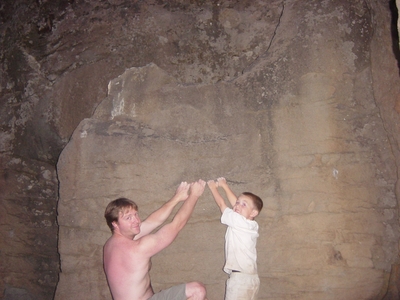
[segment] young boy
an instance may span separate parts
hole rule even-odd
[[[258,236],[258,224],[254,219],[259,213],[263,207],[263,203],[260,197],[248,192],[244,192],[237,198],[222,176],[215,181],[210,179],[207,183],[222,214],[220,222],[228,226],[225,237],[225,262],[224,271],[229,274],[229,278],[226,283],[225,300],[256,300],[258,294],[260,282],[257,271],[257,261],[256,243]],[[218,187],[223,187],[232,209],[228,207],[219,192]]]

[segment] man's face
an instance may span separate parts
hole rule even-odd
[[[258,214],[257,210],[255,210],[253,202],[250,198],[244,195],[240,195],[237,200],[234,206],[233,205],[233,210],[246,218],[252,220]]]
[[[140,229],[141,221],[139,217],[138,213],[135,209],[131,208],[127,209],[127,210],[120,212],[119,217],[117,222],[113,222],[114,227],[116,232],[117,231],[121,234],[130,238],[132,238],[138,234],[140,233]]]

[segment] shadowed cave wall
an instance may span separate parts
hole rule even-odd
[[[107,202],[122,194],[138,199],[143,216],[168,198],[179,181],[226,176],[236,191],[251,190],[261,195],[266,205],[260,217],[259,268],[262,286],[259,299],[398,299],[398,227],[399,95],[398,40],[396,29],[396,7],[394,1],[272,1],[264,2],[242,1],[168,1],[57,1],[49,2],[5,1],[1,6],[1,118],[2,122],[1,147],[1,284],[2,299],[58,299],[81,298],[89,288],[93,299],[110,299],[101,268],[101,246],[109,235],[102,215]],[[153,260],[152,278],[156,290],[187,279],[206,282],[210,299],[222,299],[225,277],[222,271],[224,227],[219,224],[215,206],[207,190],[187,227],[171,247]],[[120,94],[127,95],[122,107]],[[118,89],[118,82],[124,82],[124,89]]]

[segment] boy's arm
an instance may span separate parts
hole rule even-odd
[[[141,227],[141,232],[134,237],[135,241],[141,237],[150,233],[159,226],[163,224],[170,215],[175,207],[178,203],[187,199],[188,197],[188,192],[191,185],[186,182],[181,182],[176,191],[174,195],[169,201],[165,203],[158,209],[152,213],[142,222]]]
[[[221,177],[217,179],[218,186],[223,188],[226,194],[230,204],[233,206],[235,205],[237,201],[237,197],[230,188],[227,183],[225,178],[223,177]]]
[[[215,201],[219,207],[222,214],[227,207],[227,206],[224,199],[222,197],[218,191],[216,183],[212,180],[209,180],[207,183],[210,190],[211,191]]]

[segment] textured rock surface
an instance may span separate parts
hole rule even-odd
[[[395,171],[388,141],[371,95],[363,95],[363,107],[357,107],[357,97],[351,99],[354,110],[342,108],[348,100],[338,89],[359,92],[353,85],[335,81],[325,73],[308,73],[299,78],[298,87],[267,109],[254,107],[254,94],[246,90],[246,84],[252,81],[252,72],[234,82],[208,85],[181,85],[152,63],[146,67],[130,69],[109,84],[109,96],[98,108],[93,118],[82,121],[61,156],[58,165],[60,185],[59,216],[60,233],[61,277],[55,299],[80,298],[89,288],[94,299],[107,299],[107,285],[102,274],[102,246],[110,234],[102,215],[109,200],[122,196],[134,199],[143,207],[144,216],[167,199],[181,180],[209,179],[222,174],[231,180],[236,192],[248,190],[258,193],[265,200],[265,209],[259,217],[261,236],[258,244],[260,273],[262,283],[260,299],[290,299],[294,295],[300,299],[329,299],[333,297],[344,299],[370,299],[379,294],[384,284],[384,277],[397,255],[397,241],[398,237],[396,200],[393,194]],[[218,220],[219,214],[209,193],[205,193],[188,227],[171,248],[154,259],[152,276],[155,290],[183,281],[200,279],[207,285],[210,299],[223,299],[224,276],[220,269],[223,264],[223,229]],[[365,142],[365,132],[369,132],[370,141]]]
[[[108,83],[132,67],[142,67],[154,62],[160,79],[149,86],[136,83],[136,98],[130,100],[128,115],[108,120],[107,113],[119,111],[106,99],[98,109],[96,116],[82,122],[78,130],[88,131],[87,139],[76,135],[63,154],[74,153],[72,144],[80,140],[89,151],[100,140],[111,140],[120,146],[140,141],[140,151],[109,165],[86,152],[76,150],[77,155],[97,168],[103,163],[105,172],[82,170],[75,158],[71,158],[77,172],[73,178],[86,174],[87,178],[70,188],[82,196],[88,183],[92,185],[92,195],[77,206],[69,194],[59,201],[61,272],[57,296],[69,299],[84,291],[69,278],[71,270],[95,291],[93,297],[109,292],[100,284],[104,278],[99,266],[100,246],[108,233],[101,215],[108,200],[124,190],[146,202],[141,205],[143,216],[169,197],[180,180],[225,175],[239,192],[245,188],[260,192],[268,203],[261,220],[260,271],[263,297],[274,299],[312,298],[375,299],[397,299],[399,287],[397,258],[398,220],[397,212],[399,145],[399,58],[394,1],[309,1],[220,1],[167,1],[48,1],[4,0],[0,6],[1,108],[1,207],[0,298],[52,299],[58,275],[57,230],[56,217],[57,185],[54,167],[60,152],[81,120],[91,117],[96,107],[106,96]],[[154,259],[153,279],[157,288],[194,276],[207,282],[210,293],[219,299],[223,291],[222,254],[223,232],[210,196],[205,195],[189,225],[172,248]],[[87,273],[78,265],[92,265],[98,273]],[[90,257],[76,256],[76,247]],[[101,177],[117,173],[123,178]],[[62,185],[70,185],[69,177],[64,177]],[[85,244],[79,245],[80,235],[85,235]],[[111,162],[115,155],[103,154]],[[118,185],[111,187],[104,184],[113,181]],[[101,147],[92,152],[100,153]]]

